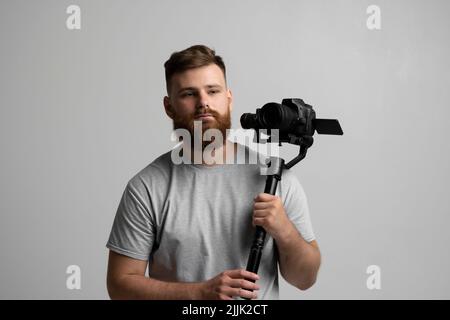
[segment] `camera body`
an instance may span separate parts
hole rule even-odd
[[[283,99],[281,104],[272,102],[265,104],[262,108],[258,108],[255,114],[250,113],[246,113],[241,116],[241,124],[244,129],[254,129],[258,135],[260,129],[266,129],[270,137],[270,129],[278,129],[278,138],[279,142],[286,142],[294,144],[300,144],[300,137],[312,137],[315,131],[314,122],[316,115],[311,105],[306,104],[302,99],[293,98]]]
[[[262,108],[258,108],[255,113],[244,113],[240,118],[241,126],[245,129],[252,129],[256,130],[257,140],[259,140],[259,134],[262,129],[267,130],[267,134],[270,136],[270,130],[278,129],[278,142],[287,142],[293,144],[310,146],[313,140],[313,136],[316,130],[320,134],[342,135],[343,133],[338,121],[333,119],[316,119],[316,114],[312,106],[305,103],[302,99],[296,98],[288,98],[282,100],[281,104],[272,102],[265,104]]]

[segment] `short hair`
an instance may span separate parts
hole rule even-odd
[[[220,56],[216,55],[214,50],[204,45],[194,45],[190,47],[181,51],[172,53],[169,59],[164,63],[167,93],[169,94],[170,90],[170,82],[174,74],[183,72],[187,70],[201,67],[206,66],[211,64],[215,64],[220,67],[223,72],[226,81],[226,69],[223,60]]]

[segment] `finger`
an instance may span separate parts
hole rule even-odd
[[[272,202],[255,202],[253,206],[254,209],[257,210],[270,208],[274,205],[273,204]]]
[[[254,210],[253,213],[253,217],[261,218],[265,217],[270,214],[270,211],[266,210]]]
[[[265,223],[265,218],[254,218],[253,220],[253,224],[256,226],[260,226],[264,227]]]
[[[270,194],[264,193],[259,193],[254,199],[256,202],[260,201],[264,202],[273,200],[277,197],[275,196]]]
[[[231,270],[225,271],[225,274],[229,276],[231,278],[245,278],[253,280],[259,280],[259,276],[256,274],[252,272],[248,271],[244,269],[234,269],[236,270]]]
[[[229,286],[233,288],[240,288],[250,290],[258,290],[260,289],[259,285],[253,282],[247,280],[241,279],[231,279],[229,283]]]
[[[229,296],[225,294],[220,294],[219,297],[220,300],[233,300],[232,296]]]
[[[227,287],[228,288],[224,288],[223,293],[231,297],[239,297],[251,299],[255,299],[257,298],[257,294],[258,293],[239,288],[235,288]]]
[[[234,289],[238,291],[237,296],[244,298],[252,299],[256,299],[257,297],[257,292],[255,291],[250,291],[243,289]]]

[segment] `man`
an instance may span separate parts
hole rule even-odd
[[[234,299],[239,298],[278,299],[278,264],[282,276],[287,282],[304,291],[315,283],[320,263],[320,252],[312,230],[305,194],[299,182],[290,170],[285,170],[275,196],[263,193],[266,177],[261,174],[259,165],[248,164],[227,164],[219,158],[214,164],[194,163],[173,164],[171,152],[166,152],[138,173],[128,182],[119,205],[107,246],[110,250],[108,267],[107,284],[109,294],[112,299]],[[232,93],[227,87],[225,66],[221,57],[208,47],[197,45],[173,54],[165,64],[167,95],[163,101],[166,114],[173,120],[174,129],[186,129],[194,136],[194,123],[199,124],[203,130],[216,129],[223,133],[231,127]],[[246,272],[245,268],[253,238],[255,226],[262,226],[268,233],[258,273]],[[237,145],[224,138],[222,146],[214,152],[219,153],[237,149]],[[191,144],[191,160],[211,142],[206,141],[198,149]],[[144,276],[148,265],[149,276]]]

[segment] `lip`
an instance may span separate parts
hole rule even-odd
[[[206,113],[205,114],[201,114],[196,116],[195,119],[204,119],[213,118],[212,114]]]

